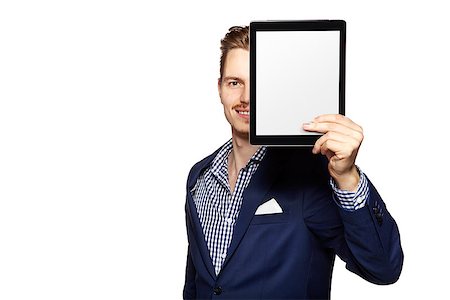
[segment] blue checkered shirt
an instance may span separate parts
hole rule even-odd
[[[222,265],[225,260],[232,238],[234,226],[239,214],[242,202],[243,193],[249,183],[252,176],[256,171],[259,164],[265,156],[267,148],[263,146],[259,148],[249,161],[246,166],[239,171],[234,191],[232,193],[228,180],[228,166],[227,159],[233,148],[232,140],[229,140],[219,151],[209,167],[199,177],[193,190],[194,200],[205,238],[215,270],[217,276],[220,272]],[[368,194],[368,185],[366,177],[358,168],[360,175],[360,181],[356,192],[350,192],[338,189],[330,177],[330,184],[334,191],[334,199],[343,209],[350,210],[354,210],[364,207]]]

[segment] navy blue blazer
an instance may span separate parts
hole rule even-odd
[[[332,190],[328,182],[327,159],[321,155],[313,155],[310,148],[268,148],[265,156],[244,192],[241,210],[236,222],[230,247],[220,273],[216,276],[191,192],[199,176],[209,165],[218,151],[194,165],[189,174],[187,184],[186,218],[188,241],[188,250],[185,285],[183,292],[183,299],[329,299],[333,265],[336,253],[346,263],[346,268],[371,282],[378,284],[389,284],[398,280],[402,268],[403,257],[397,225],[387,210],[384,203],[369,179],[369,198],[365,207],[353,212],[342,209],[334,202]],[[255,215],[258,206],[272,198],[276,199],[284,212],[280,214]]]

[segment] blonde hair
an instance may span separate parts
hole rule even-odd
[[[221,41],[221,45],[220,50],[221,48],[220,67],[220,81],[222,81],[223,71],[228,52],[233,49],[242,49],[249,50],[249,26],[234,26],[230,28],[229,27],[229,31]]]

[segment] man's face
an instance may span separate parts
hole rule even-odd
[[[249,51],[242,49],[232,49],[228,53],[223,70],[222,81],[218,83],[219,94],[223,105],[226,118],[232,127],[233,133],[243,136],[248,136],[249,132],[249,95],[250,91],[249,72]]]

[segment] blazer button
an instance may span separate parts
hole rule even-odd
[[[216,287],[213,289],[214,295],[220,295],[222,293],[222,289],[219,285],[218,287]]]
[[[376,213],[376,218],[379,225],[381,225],[383,222],[382,216],[379,212],[377,215]]]

